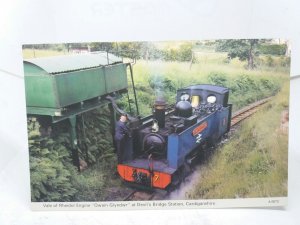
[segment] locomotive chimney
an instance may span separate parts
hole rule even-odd
[[[164,128],[165,126],[165,113],[166,103],[163,97],[158,97],[155,102],[154,105],[154,119],[158,121],[158,125],[160,128]]]

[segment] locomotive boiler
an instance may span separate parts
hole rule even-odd
[[[219,141],[224,134],[228,132],[230,128],[232,105],[228,104],[229,90],[228,88],[212,85],[204,84],[202,85],[192,85],[177,91],[176,102],[175,107],[168,107],[163,98],[159,98],[155,101],[153,109],[153,115],[143,118],[131,118],[129,123],[132,133],[131,137],[127,142],[124,155],[125,157],[123,162],[118,164],[117,169],[119,174],[124,181],[148,187],[164,189],[179,183],[186,174],[190,166],[193,159],[203,151],[206,147]]]

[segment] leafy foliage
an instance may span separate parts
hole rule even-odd
[[[209,84],[210,83],[216,85],[222,86],[226,87],[227,85],[227,79],[226,75],[222,74],[214,73],[212,73],[208,75]]]
[[[256,48],[257,46],[261,41],[258,39],[244,39],[236,40],[230,39],[232,40],[219,40],[216,48],[217,51],[223,51],[228,52],[228,58],[232,59],[235,58],[239,58],[239,60],[248,62],[248,69],[253,69],[255,65],[254,64],[254,56],[257,56],[259,52],[258,52]]]
[[[192,53],[193,46],[191,43],[187,42],[187,43],[182,44],[178,47],[180,48],[169,48],[162,50],[161,51],[162,59],[166,61],[180,61],[182,62],[187,61],[191,61],[193,52]]]
[[[155,76],[150,76],[148,82],[149,82],[149,86],[154,90],[161,91],[167,91],[176,92],[176,88],[175,85],[172,80],[169,79],[165,77],[157,75],[153,75]]]
[[[278,55],[285,55],[287,47],[286,44],[262,44],[258,46],[258,49],[261,54]]]
[[[106,186],[113,182],[113,179],[105,180],[106,174],[111,174],[111,171],[115,169],[116,162],[112,141],[111,131],[109,121],[109,111],[107,107],[103,107],[84,114],[84,123],[82,123],[82,118],[78,118],[77,127],[80,159],[88,163],[89,166],[95,168],[79,174],[72,162],[71,152],[71,148],[68,130],[68,121],[63,122],[50,126],[48,122],[42,119],[30,118],[28,120],[29,150],[30,156],[31,191],[32,193],[32,201],[73,201],[102,200],[105,196],[103,192]]]
[[[79,139],[80,155],[81,159],[85,160],[89,164],[91,165],[97,162],[104,162],[107,158],[111,158],[114,152],[114,149],[112,143],[112,139],[110,123],[110,113],[107,106],[100,109],[96,109],[89,112],[83,114],[79,119],[78,124],[77,122],[78,127],[77,127]]]
[[[235,110],[265,97],[266,96],[274,95],[278,92],[280,88],[279,84],[269,79],[263,78],[254,78],[244,74],[240,76],[235,79],[228,85],[231,91],[230,100],[232,102],[234,102],[234,110]]]
[[[71,185],[71,176],[74,169],[71,164],[69,152],[65,146],[65,143],[61,139],[56,141],[49,137],[40,135],[40,125],[36,118],[28,118],[28,124],[29,145],[30,155],[30,169],[31,179],[32,201],[71,201],[77,190]]]

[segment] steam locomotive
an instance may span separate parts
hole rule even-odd
[[[188,172],[194,159],[208,146],[219,141],[223,135],[227,133],[230,129],[232,105],[228,104],[229,90],[228,88],[212,85],[204,84],[190,86],[177,90],[176,102],[175,107],[168,107],[163,98],[157,98],[154,104],[153,111],[153,115],[143,118],[129,118],[129,126],[132,132],[131,138],[128,139],[125,148],[124,157],[124,161],[116,166],[120,176],[124,181],[152,188],[165,189],[171,186],[177,185]]]

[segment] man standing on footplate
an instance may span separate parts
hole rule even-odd
[[[115,137],[114,137],[116,145],[117,151],[118,164],[122,163],[124,160],[124,155],[126,140],[131,137],[131,133],[129,128],[126,126],[127,118],[127,114],[121,114],[119,121],[116,123],[115,132]]]

